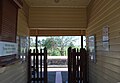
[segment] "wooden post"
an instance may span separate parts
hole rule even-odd
[[[36,36],[36,43],[35,41],[36,47],[36,51],[38,48],[38,36]]]
[[[73,56],[72,54],[73,60],[73,83],[76,83],[76,68],[77,70],[76,65],[76,49],[73,49]]]
[[[68,50],[68,83],[72,83],[71,77],[72,79],[71,72],[71,63],[72,65],[71,58],[71,49],[73,48],[69,47]]]
[[[37,83],[39,82],[39,68],[38,65],[39,67],[39,62],[38,58],[39,54],[38,53],[38,48],[36,51],[36,69],[37,79]]]
[[[80,56],[80,54],[77,48],[77,65],[76,63],[77,67],[77,83],[79,83],[79,63],[80,57],[79,59]]]
[[[47,83],[47,50],[45,46],[44,51],[44,83]]]
[[[81,35],[81,48],[83,48],[83,35]]]
[[[87,81],[86,76],[86,50],[81,48],[81,66],[80,64],[81,68],[81,72],[80,70],[81,76],[81,81],[83,81],[83,83],[86,83],[86,79]]]
[[[42,83],[42,49],[40,49],[40,83]]]
[[[84,49],[85,62],[84,64],[85,68],[84,73],[84,83],[87,83],[87,51]]]
[[[35,57],[35,48],[33,51],[33,82],[35,83],[35,77],[36,69],[35,66],[36,68],[35,62],[36,64]]]
[[[86,77],[87,83],[89,82],[88,75],[89,77],[89,69],[88,58],[89,54],[88,56],[88,51],[86,49]]]
[[[31,83],[31,50],[30,48],[28,55],[28,82],[26,83]]]
[[[82,54],[82,47],[80,50],[80,83],[82,83],[83,77],[83,69],[82,62],[83,64],[82,59],[83,59]]]

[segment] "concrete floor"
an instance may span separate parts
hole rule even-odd
[[[48,68],[48,83],[66,83],[66,82],[68,79],[68,69],[66,68]],[[59,73],[59,74],[56,73],[60,72]],[[36,81],[35,83],[37,83]],[[34,73],[34,72],[33,71],[33,73]],[[33,83],[33,82],[32,81],[32,83]]]
[[[53,72],[48,72],[48,83],[60,83],[60,81],[56,81],[56,72],[55,72],[51,71]],[[62,79],[62,83],[66,83],[66,82],[68,79],[68,72],[66,71],[62,71],[61,73]]]
[[[60,81],[56,81],[56,72],[60,72],[61,73],[62,83],[66,83],[66,82],[68,79],[68,69],[66,68],[48,68],[48,83],[60,83]],[[60,78],[60,77],[59,76],[59,78]]]

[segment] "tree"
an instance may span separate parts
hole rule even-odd
[[[42,47],[46,47],[48,50],[48,54],[52,56],[52,54],[55,54],[57,52],[54,52],[54,46],[55,48],[54,44],[55,46],[54,38],[50,37],[49,38],[43,39],[41,42]],[[55,53],[52,53],[53,52]]]
[[[63,55],[64,57],[65,47],[74,46],[72,42],[76,41],[76,39],[72,36],[59,36],[54,38],[57,46],[57,48],[59,51],[62,57]]]
[[[73,42],[77,40],[72,36],[55,36],[53,37],[53,36],[45,39],[42,39],[44,40],[37,42],[42,45],[42,46],[47,48],[51,56],[56,56],[54,55],[58,56],[58,54],[62,56],[66,55],[65,54],[66,47],[70,47],[69,46],[73,47],[74,46]]]
[[[46,41],[44,38],[41,42],[43,43],[41,43],[43,47],[46,47],[48,49],[52,49],[53,46],[54,48],[54,39],[52,38],[46,38]]]

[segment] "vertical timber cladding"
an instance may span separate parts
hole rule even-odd
[[[97,61],[96,64],[95,64],[90,61],[89,62],[89,83],[119,83],[120,81],[120,0],[91,0],[91,1],[88,7],[88,26],[87,30],[88,36],[95,34],[96,36],[96,52],[97,58],[96,56]],[[109,27],[109,43],[110,47],[109,51],[105,51],[103,48],[103,44],[102,40],[103,34],[103,26],[104,28],[107,24]]]
[[[0,20],[1,23],[0,28],[0,41],[8,42],[14,43],[16,42],[17,28],[17,21],[18,7],[13,1],[14,0],[0,0],[0,9],[1,7],[0,12],[1,10],[0,15],[1,15]],[[0,66],[4,66],[8,64],[10,64],[14,61],[16,60],[15,55],[16,54],[12,54],[8,55],[7,56],[2,54],[0,57]],[[10,46],[12,45],[9,43],[9,47]],[[7,43],[6,45],[8,45]]]

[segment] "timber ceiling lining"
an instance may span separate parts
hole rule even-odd
[[[31,7],[86,7],[88,4],[90,0],[25,0],[29,5]]]
[[[61,29],[66,28],[86,28],[87,21],[86,12],[86,8],[43,8],[39,7],[41,8],[36,8],[32,7],[29,12],[29,27],[32,28],[57,28],[55,29],[59,28],[63,28]]]

